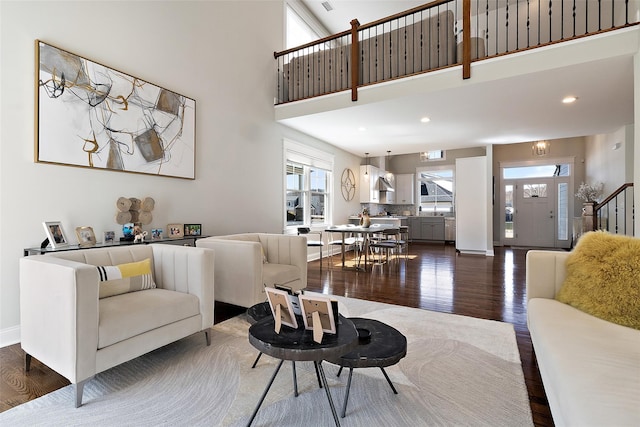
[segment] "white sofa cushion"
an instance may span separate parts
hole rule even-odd
[[[128,293],[105,298],[100,300],[99,311],[98,340],[98,348],[100,349],[135,336],[184,319],[199,315],[199,298],[194,295],[155,288],[139,292]]]
[[[276,264],[268,263],[263,265],[263,272],[262,276],[265,286],[272,287],[277,284],[285,285],[291,282],[300,281],[301,274],[300,270],[297,266],[282,264]]]
[[[636,425],[640,419],[640,336],[637,330],[602,320],[553,299],[535,298],[529,301],[528,307],[529,329],[556,425],[595,426],[617,426]]]

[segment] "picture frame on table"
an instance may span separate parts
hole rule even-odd
[[[299,328],[291,301],[289,297],[289,293],[283,290],[269,287],[265,287],[265,290],[274,320],[276,333],[280,333],[281,325],[285,325],[295,329]]]
[[[200,224],[184,224],[184,235],[187,236],[201,236],[202,234],[202,225]]]
[[[163,237],[163,229],[159,228],[153,228],[151,234],[151,239],[154,240],[161,240]]]
[[[107,245],[112,244],[115,242],[115,232],[113,231],[107,231],[103,232],[103,243]]]
[[[184,231],[183,224],[179,224],[175,223],[176,224],[169,224],[167,225],[168,235],[169,238],[174,239],[184,238]]]
[[[336,320],[334,316],[334,311],[331,299],[325,297],[313,296],[303,294],[299,296],[299,300],[305,329],[310,330],[314,330],[313,315],[317,311],[323,333],[336,334]]]
[[[52,248],[56,249],[57,248],[63,247],[68,245],[68,239],[63,229],[61,222],[57,221],[50,221],[48,222],[43,222],[44,229],[50,244]]]
[[[94,246],[96,243],[96,239],[94,231],[91,227],[85,226],[75,227],[75,231],[79,246],[83,247]]]

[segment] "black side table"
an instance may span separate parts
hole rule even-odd
[[[309,330],[305,330],[303,326],[297,329],[283,326],[279,334],[274,331],[274,318],[268,317],[252,325],[249,330],[249,342],[261,352],[273,357],[280,359],[275,371],[261,397],[247,425],[250,426],[254,419],[283,363],[284,360],[299,361],[313,361],[316,368],[320,375],[336,426],[340,425],[327,382],[325,374],[321,364],[322,360],[331,360],[351,351],[358,345],[358,333],[352,321],[339,315],[337,334],[324,334],[321,344],[313,342],[313,333]],[[303,325],[301,317],[298,323]]]
[[[395,365],[406,355],[407,343],[406,337],[394,328],[377,320],[361,318],[349,318],[360,332],[365,330],[370,332],[370,338],[360,338],[358,347],[353,351],[333,359],[326,360],[340,366],[339,375],[344,367],[349,367],[349,374],[341,417],[345,418],[353,370],[355,368],[379,367],[394,393],[398,393],[383,367]]]

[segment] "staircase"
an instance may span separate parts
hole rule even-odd
[[[634,221],[634,198],[633,183],[625,183],[616,190],[601,202],[595,205],[593,211],[593,230],[604,230],[614,234],[619,234],[635,236]]]

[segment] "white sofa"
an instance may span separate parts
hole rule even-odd
[[[555,425],[560,426],[640,426],[640,330],[618,325],[595,317],[554,299],[566,277],[566,262],[570,252],[532,250],[527,253],[526,264],[526,283],[528,303],[528,325],[535,353]]]
[[[20,275],[21,345],[26,354],[26,367],[28,371],[32,356],[67,378],[75,387],[76,407],[81,406],[84,383],[96,374],[196,332],[205,331],[206,343],[210,344],[209,329],[213,324],[214,296],[214,252],[208,249],[158,244],[119,246],[66,251],[20,258]],[[101,283],[97,266],[112,266],[145,260],[151,258],[151,272],[156,288],[99,298]]]
[[[243,307],[249,307],[266,300],[265,286],[272,287],[276,284],[288,287],[295,291],[306,288],[307,282],[307,245],[305,236],[258,233],[243,233],[230,235],[204,238],[196,240],[196,247],[211,248],[215,250],[215,300]]]

